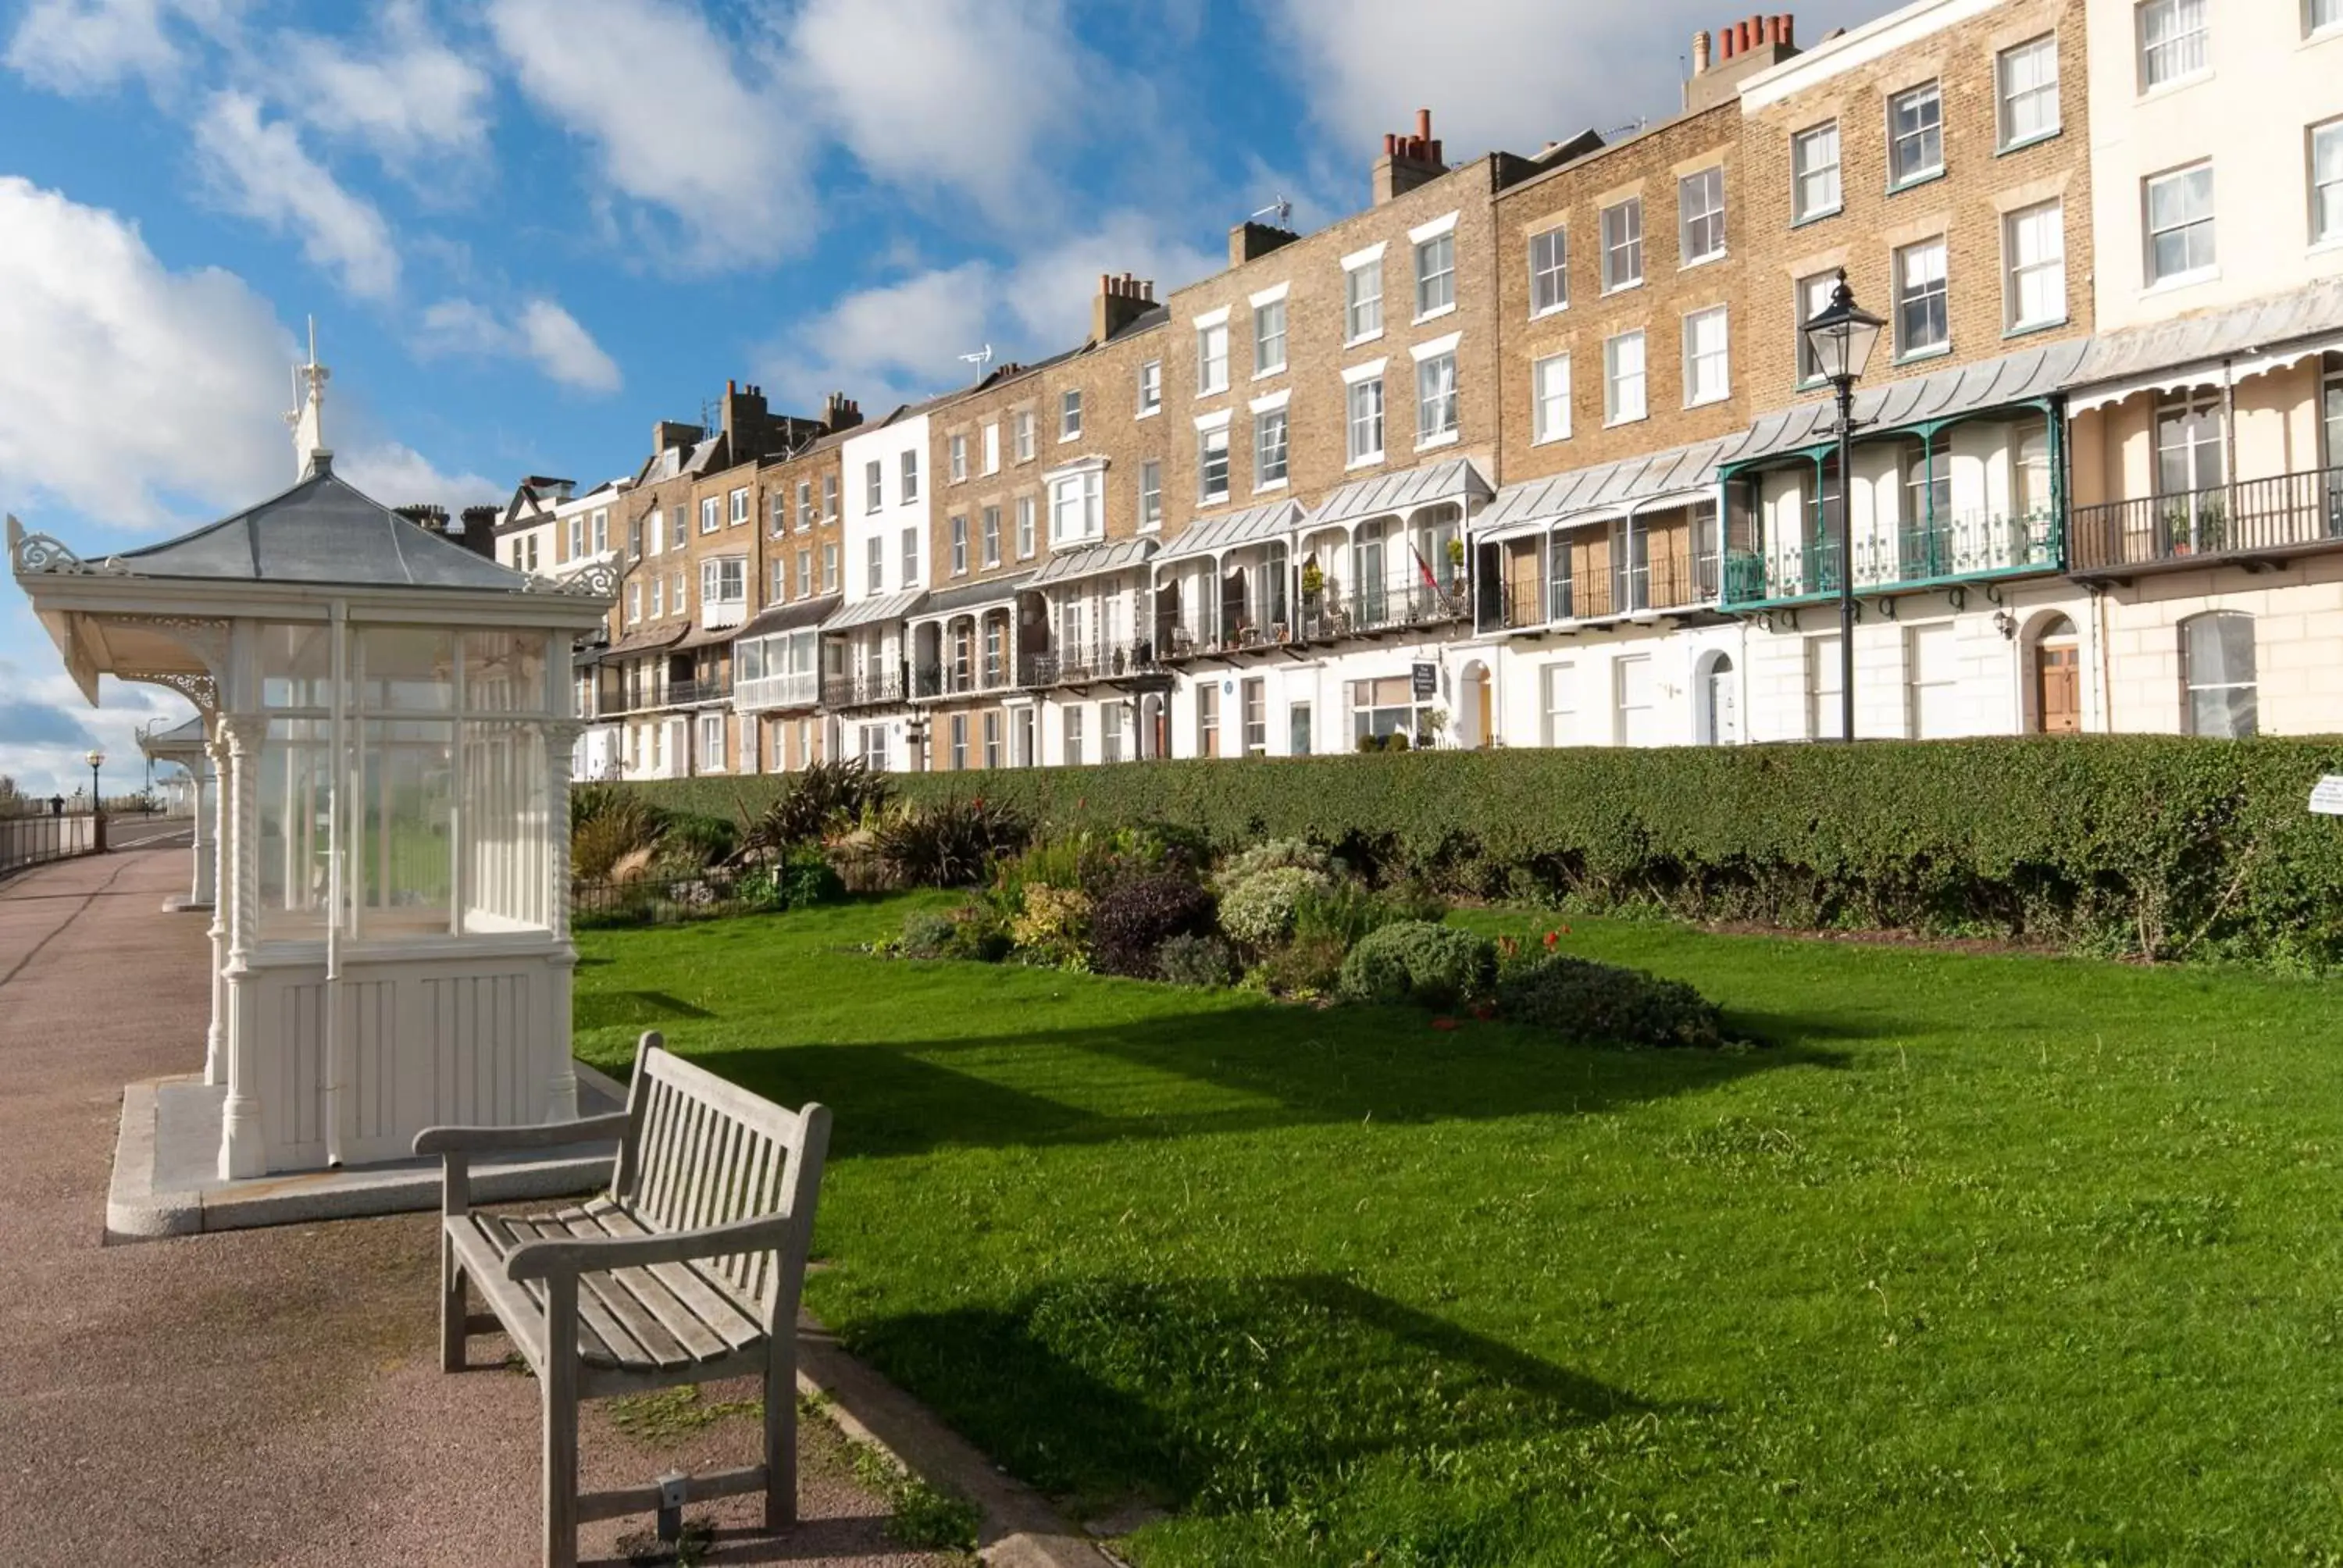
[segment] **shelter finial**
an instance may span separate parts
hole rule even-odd
[[[322,427],[322,407],[325,385],[330,378],[330,371],[317,361],[314,316],[307,321],[308,363],[294,367],[295,392],[298,407],[287,418],[294,427],[297,482],[330,468],[331,450],[325,444]]]

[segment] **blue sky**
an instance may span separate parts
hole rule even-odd
[[[1427,105],[1453,158],[1664,116],[1674,108],[1691,31],[1725,19],[1687,0],[399,0],[301,5],[259,0],[0,0],[0,508],[89,555],[180,531],[289,483],[290,366],[307,316],[334,373],[327,425],[342,471],[385,502],[500,500],[529,471],[597,480],[634,467],[657,417],[695,418],[729,377],[760,383],[779,406],[811,409],[834,387],[872,409],[966,380],[965,351],[1028,358],[1080,340],[1097,273],[1127,270],[1175,286],[1220,266],[1228,226],[1284,196],[1306,229],[1363,205],[1371,156]],[[133,725],[187,711],[166,692],[109,684],[101,711],[81,702],[13,584],[0,584],[0,773],[42,789],[82,778],[79,752],[102,743],[132,781]],[[1837,0],[1798,19],[1805,38],[1871,13]]]

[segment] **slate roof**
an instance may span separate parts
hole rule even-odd
[[[1032,575],[1027,586],[1038,588],[1051,583],[1072,581],[1121,570],[1147,562],[1156,551],[1158,542],[1151,538],[1129,538],[1079,547],[1057,553]]]
[[[739,628],[736,635],[741,638],[759,637],[773,633],[818,626],[840,607],[840,595],[830,594],[769,608]]]
[[[821,629],[826,632],[842,631],[904,618],[921,606],[927,596],[927,590],[914,588],[860,600],[839,610],[822,624]]]
[[[1158,564],[1210,554],[1290,534],[1303,514],[1298,502],[1288,499],[1192,522],[1157,558]]]
[[[1997,358],[1857,390],[1853,402],[1855,419],[1872,427],[1872,435],[2047,397],[2070,386],[2091,345],[2088,339],[2072,339]],[[1768,414],[1754,422],[1745,447],[1724,460],[1737,464],[1833,440],[1836,424],[1835,402],[1825,398]]]
[[[1718,464],[1732,457],[1750,438],[1745,430],[1647,457],[1630,457],[1505,487],[1475,523],[1475,538],[1487,538],[1533,527],[1540,527],[1574,514],[1624,508],[1664,496],[1701,490],[1714,484]]]
[[[1031,573],[1018,573],[931,592],[920,612],[924,616],[952,613],[978,607],[1011,601],[1018,591],[1028,585]]]
[[[121,553],[119,558],[132,574],[154,578],[307,583],[357,587],[447,588],[520,593],[528,588],[528,577],[402,518],[322,467],[290,489],[257,506],[173,540]]]
[[[1311,526],[1341,522],[1386,512],[1404,510],[1433,502],[1473,497],[1486,498],[1493,493],[1491,485],[1470,459],[1460,457],[1343,485],[1309,517]]]

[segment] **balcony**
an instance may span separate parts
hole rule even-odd
[[[1624,617],[1706,608],[1715,601],[1717,562],[1714,555],[1695,560],[1680,555],[1668,557],[1624,570],[1551,577],[1544,583],[1522,574],[1508,580],[1498,603],[1500,625],[1482,629],[1532,630],[1558,623],[1596,621]]]
[[[668,682],[664,702],[654,705],[676,708],[729,702],[734,695],[734,683],[729,675],[718,675],[690,679],[674,679]]]
[[[1465,618],[1469,602],[1462,584],[1453,588],[1427,584],[1418,579],[1346,591],[1331,586],[1314,596],[1305,595],[1297,627],[1298,640],[1308,642],[1366,636],[1413,628],[1435,626]]]
[[[997,659],[980,668],[965,663],[940,666],[932,664],[923,665],[914,670],[912,694],[914,699],[935,699],[967,696],[1004,689],[1007,683],[1005,665]]]
[[[2107,578],[2343,547],[2343,467],[2329,467],[2186,492],[2076,508],[2072,527],[2071,573],[2079,578]]]
[[[906,696],[905,680],[900,668],[826,677],[821,683],[821,706],[833,710],[887,706],[904,702]]]
[[[810,670],[739,680],[735,687],[736,706],[743,711],[814,708],[820,698],[820,681],[815,673]]]
[[[1028,654],[1020,660],[1020,685],[1030,689],[1065,685],[1088,685],[1163,675],[1164,671],[1151,638]]]
[[[2056,570],[2063,560],[2063,531],[2056,512],[2044,509],[2016,516],[1978,515],[1861,534],[1855,541],[1854,591],[1865,597],[1914,591]],[[1764,554],[1735,550],[1725,559],[1722,602],[1727,609],[1746,610],[1783,607],[1837,595],[1841,581],[1841,548],[1834,537],[1795,542]]]

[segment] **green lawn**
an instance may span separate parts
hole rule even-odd
[[[837,1111],[809,1302],[847,1341],[1005,1464],[1089,1515],[1142,1500],[1172,1511],[1127,1543],[1141,1564],[1320,1563],[2343,1562],[2342,986],[2223,973],[1704,934],[1667,926],[1576,921],[1566,949],[1691,980],[1769,1047],[1721,1056],[1594,1051],[1482,1023],[1443,1034],[1413,1011],[1287,1009],[1254,999],[1014,968],[875,960],[851,947],[900,926],[905,900],[808,914],[580,937],[580,1054],[621,1069],[642,1027],[759,1092]],[[1474,918],[1486,930],[1542,929],[1526,916]]]

